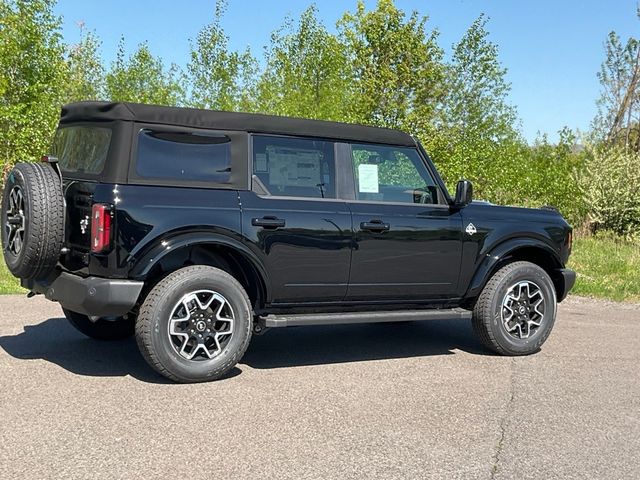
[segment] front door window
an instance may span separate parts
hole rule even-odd
[[[352,144],[352,154],[354,169],[356,193],[356,200],[402,203],[435,204],[439,203],[436,184],[416,150],[411,148],[374,145]]]

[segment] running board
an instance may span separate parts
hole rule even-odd
[[[343,324],[372,323],[389,322],[437,320],[467,319],[471,317],[471,312],[459,308],[454,309],[418,310],[354,312],[288,315],[284,314],[276,315],[269,315],[259,319],[264,327],[271,328],[294,326]]]

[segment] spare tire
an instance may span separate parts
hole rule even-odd
[[[52,166],[46,163],[18,163],[9,174],[6,180],[3,194],[1,218],[2,226],[2,242],[4,259],[9,269],[14,276],[25,279],[38,279],[46,277],[56,266],[64,241],[64,232],[65,204],[60,178]]]

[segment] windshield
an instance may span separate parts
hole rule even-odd
[[[52,154],[58,158],[60,168],[66,172],[96,174],[102,173],[110,145],[112,132],[110,128],[89,126],[70,126],[59,128],[56,133],[53,144]]]

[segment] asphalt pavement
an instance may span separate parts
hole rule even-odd
[[[86,339],[67,323],[59,306],[40,297],[0,296],[0,479],[134,479],[352,479],[456,478],[465,479],[640,479],[640,307],[572,297],[560,305],[556,327],[540,352],[525,358],[504,358],[486,352],[475,339],[468,320],[435,320],[408,323],[274,329],[253,340],[245,357],[227,379],[208,384],[180,385],[167,382],[148,368],[132,340],[108,343]]]

